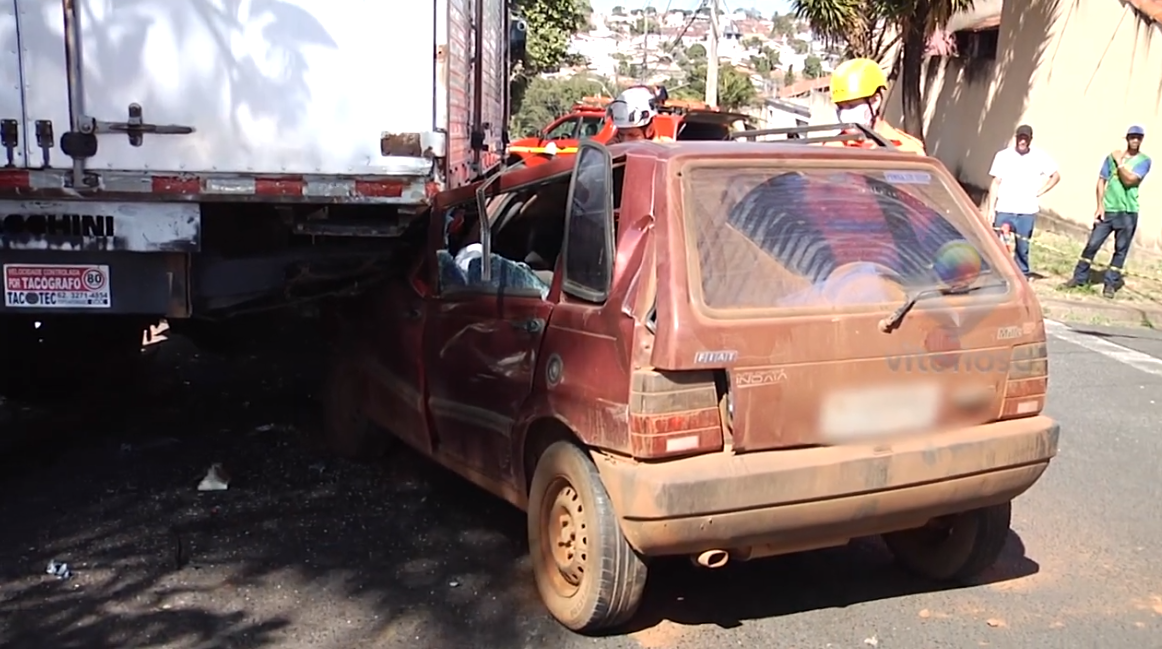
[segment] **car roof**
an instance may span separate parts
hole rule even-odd
[[[919,163],[938,173],[943,169],[936,159],[899,150],[879,147],[822,146],[817,143],[800,144],[787,140],[750,142],[746,141],[683,141],[659,142],[644,140],[605,145],[614,159],[640,158],[678,164],[692,159],[743,160],[821,160],[849,161],[853,165],[881,162],[914,164]],[[571,154],[558,156],[542,164],[531,167],[522,166],[500,172],[502,176],[495,185],[494,192],[501,193],[542,182],[572,172],[576,157]],[[460,204],[473,199],[475,189],[483,180],[437,195],[437,208]]]
[[[669,142],[638,141],[615,144],[608,147],[614,156],[646,157],[664,161],[680,161],[685,158],[756,159],[825,159],[863,161],[923,161],[929,164],[936,164],[933,159],[913,153],[881,147],[822,146],[817,143],[799,144],[789,140],[761,141],[679,141]]]

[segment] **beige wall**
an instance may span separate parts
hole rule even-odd
[[[1156,249],[1162,244],[1162,26],[1140,22],[1131,8],[1119,0],[1031,0],[1006,2],[1002,13],[997,60],[968,68],[958,61],[930,60],[926,72],[926,142],[928,149],[965,183],[987,188],[989,164],[996,151],[1010,144],[1016,125],[1027,122],[1035,129],[1034,145],[1043,147],[1058,161],[1063,181],[1043,199],[1043,208],[1078,223],[1089,223],[1095,206],[1094,187],[1102,156],[1123,145],[1125,128],[1132,123],[1142,124],[1148,132],[1142,150],[1152,154],[1158,166],[1141,187],[1142,212],[1137,242]],[[900,124],[898,97],[893,95],[888,114],[893,123]]]

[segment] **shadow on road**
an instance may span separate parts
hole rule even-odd
[[[158,372],[150,395],[103,410],[92,402],[78,414],[65,401],[27,411],[18,425],[68,426],[68,434],[42,438],[47,443],[5,456],[0,486],[0,645],[10,649],[73,648],[313,647],[510,648],[592,644],[565,631],[544,614],[530,573],[522,514],[409,452],[398,453],[383,466],[359,466],[309,454],[303,436],[316,422],[312,393],[319,358],[306,348],[296,357],[225,359],[200,355],[178,344],[173,361]],[[696,570],[683,560],[661,561],[652,571],[645,605],[630,631],[646,629],[666,619],[684,625],[736,626],[743,621],[939,589],[896,572],[879,544],[862,540],[851,547],[732,566],[716,572]],[[988,579],[994,581],[1031,574],[1037,570],[1014,535],[1003,563]],[[197,492],[198,482],[214,462],[222,462],[231,478],[227,491]],[[50,560],[67,562],[74,575],[66,581],[45,574]]]
[[[685,561],[666,561],[665,570],[651,570],[646,601],[628,632],[655,626],[665,620],[688,626],[710,624],[723,628],[737,627],[744,621],[783,616],[820,609],[843,608],[857,604],[921,593],[955,589],[962,587],[930,582],[907,575],[894,565],[888,551],[878,539],[859,539],[844,547],[728,565],[716,571],[699,570]],[[1025,556],[1025,549],[1018,535],[1010,531],[1010,537],[1000,562],[981,578],[976,585],[1005,581],[1036,574],[1039,565]]]

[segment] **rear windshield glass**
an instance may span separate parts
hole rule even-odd
[[[947,285],[951,281],[981,283],[994,270],[992,252],[983,248],[979,227],[970,227],[971,220],[980,218],[961,207],[939,177],[926,171],[906,170],[821,168],[788,170],[784,167],[698,167],[685,174],[684,197],[689,226],[696,239],[704,304],[712,308],[779,308],[872,305],[897,302],[913,291]]]

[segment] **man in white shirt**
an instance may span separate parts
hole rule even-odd
[[[1029,240],[1033,234],[1036,217],[1040,209],[1039,198],[1059,183],[1060,179],[1057,165],[1049,154],[1038,148],[1032,148],[1033,131],[1030,125],[1020,125],[1016,130],[1014,146],[999,151],[995,156],[989,173],[992,178],[987,204],[988,216],[996,228],[1002,228],[1006,223],[1017,236],[1014,248],[1014,258],[1018,267],[1028,279],[1031,274],[1029,263]]]

